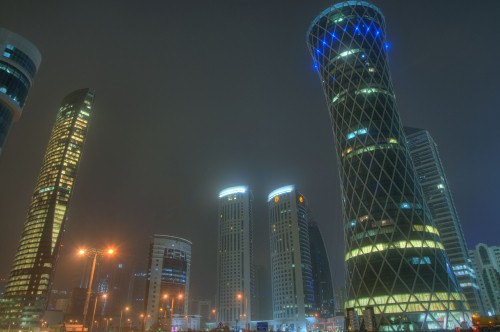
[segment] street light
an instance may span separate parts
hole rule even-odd
[[[82,326],[82,332],[84,331],[84,327],[87,316],[91,292],[92,288],[92,284],[95,271],[96,262],[98,256],[102,256],[104,254],[112,255],[114,253],[114,249],[110,248],[105,251],[101,249],[89,248],[91,249],[80,249],[79,252],[80,255],[86,255],[93,258],[92,266],[90,276],[88,288],[84,306]]]
[[[104,332],[108,332],[108,329],[109,321],[113,321],[112,320],[111,316],[110,318],[104,318],[104,319],[106,323],[106,328]]]
[[[94,306],[92,318],[92,320],[93,322],[95,318],[95,314],[98,300],[99,297],[98,294],[96,294]],[[107,298],[107,294],[103,294],[102,297],[105,300]],[[90,328],[90,332],[92,332],[93,328],[93,323]]]
[[[171,297],[171,301],[170,312],[171,310],[170,319],[171,317],[170,331],[171,331],[173,327],[173,323],[174,307],[175,301],[174,301],[176,297],[174,296]],[[182,300],[183,298],[183,294],[181,293],[177,295],[178,300]],[[168,298],[168,294],[164,294],[163,298],[166,299]],[[166,316],[166,313],[165,314]]]
[[[124,308],[120,311],[119,331],[120,332],[121,332],[122,323],[123,311],[126,310],[124,311],[128,311],[131,309],[128,306]]]
[[[212,309],[212,312],[211,310],[213,317],[214,321],[216,321],[216,309]]]
[[[244,297],[245,303],[244,301],[244,307],[243,314],[242,314],[245,319],[245,331],[247,331],[249,330],[248,311],[248,298],[246,294],[243,296],[243,294],[242,293],[238,293],[237,295],[237,299],[241,301],[243,298]]]

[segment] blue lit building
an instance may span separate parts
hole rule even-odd
[[[390,74],[387,53],[389,46],[386,40],[384,15],[375,5],[362,1],[348,1],[331,6],[314,19],[307,33],[307,44],[324,90],[334,135],[341,182],[345,247],[346,311],[347,328],[351,331],[362,329],[369,331],[433,331],[448,330],[470,322],[469,307],[450,265],[442,240],[426,205],[423,192],[413,166],[397,107]]]
[[[2,153],[2,149],[11,125],[21,117],[22,112],[29,90],[32,86],[34,77],[41,61],[41,55],[37,48],[30,42],[24,38],[4,28],[0,28],[0,131],[0,154]]]
[[[153,327],[166,324],[167,315],[164,313],[168,312],[172,315],[187,315],[189,296],[189,286],[191,262],[191,251],[192,243],[185,239],[173,236],[155,234],[150,244],[149,261],[147,277],[145,304],[146,308],[145,327],[146,331]]]
[[[476,314],[484,314],[476,273],[473,268],[458,215],[451,192],[438,151],[437,145],[427,130],[405,127],[407,142],[419,181],[423,190],[425,199],[433,220],[438,230],[453,270],[472,312]]]
[[[308,319],[314,317],[314,292],[308,224],[308,204],[306,198],[291,185],[276,189],[268,195],[268,215],[270,231],[270,251],[272,283],[272,299],[273,319],[275,326],[274,330],[305,331],[308,325]]]

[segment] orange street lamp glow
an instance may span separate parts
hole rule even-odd
[[[108,249],[107,253],[108,251],[108,254],[113,254],[114,253],[114,249],[110,248],[112,249]]]

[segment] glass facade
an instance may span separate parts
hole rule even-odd
[[[225,189],[219,193],[218,226],[217,279],[216,308],[219,321],[224,323],[233,328],[244,327],[252,318],[252,312],[255,294],[255,277],[253,247],[253,197],[247,186],[239,186]]]
[[[0,28],[0,154],[9,130],[13,122],[19,119],[29,91],[33,83],[33,80],[41,59],[39,51],[28,41],[22,37],[4,28]]]
[[[408,145],[418,178],[423,190],[427,205],[438,230],[453,270],[459,284],[463,291],[472,312],[478,314],[484,314],[480,295],[480,291],[468,252],[465,239],[444,170],[436,144],[430,135],[426,130],[404,127]]]
[[[328,257],[322,236],[318,226],[316,222],[312,221],[311,213],[309,213],[308,231],[309,235],[311,260],[314,295],[313,312],[321,318],[327,318],[335,316],[334,299],[334,293]]]
[[[270,232],[270,249],[272,284],[272,298],[273,320],[277,323],[280,330],[285,329],[292,331],[304,331],[307,325],[306,318],[314,316],[314,294],[313,273],[311,261],[310,242],[308,228],[308,204],[306,198],[296,190],[294,186],[286,186],[271,192],[268,197],[268,209]]]
[[[84,143],[85,141],[95,93],[89,89],[82,89],[69,94],[63,101],[57,115],[56,122],[53,128],[24,226],[23,231],[14,259],[9,279],[6,288],[1,315],[1,322],[3,326],[11,322],[16,322],[17,326],[30,328],[38,326],[47,302],[48,292],[50,288],[55,267],[60,248],[64,226]]]
[[[377,7],[363,1],[348,1],[332,6],[320,14],[312,23],[307,35],[307,44],[320,77],[328,105],[339,164],[342,194],[345,247],[346,295],[346,309],[352,308],[352,318],[373,311],[376,317],[375,326],[380,331],[413,330],[436,330],[451,329],[463,322],[470,322],[468,306],[449,264],[439,233],[434,231],[432,220],[425,203],[423,193],[415,174],[395,100],[387,58],[388,44],[386,40],[384,16]],[[349,329],[359,325],[355,322],[349,321]]]

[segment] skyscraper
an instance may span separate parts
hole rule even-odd
[[[411,156],[425,199],[433,220],[439,232],[454,273],[465,296],[472,312],[483,314],[483,309],[475,273],[472,267],[462,229],[443,167],[436,144],[430,135],[426,130],[405,127],[406,137]]]
[[[56,264],[70,201],[82,152],[83,146],[86,139],[89,120],[92,112],[94,93],[91,89],[81,89],[71,93],[64,98],[57,114],[56,122],[53,128],[24,226],[23,232],[16,252],[2,306],[1,319],[1,325],[7,325],[12,321],[22,327],[37,327],[39,323],[47,302],[47,298]]]
[[[363,315],[365,328],[382,330],[433,330],[450,329],[470,319],[467,304],[450,266],[441,239],[429,213],[411,161],[395,100],[386,53],[389,46],[386,40],[384,15],[374,5],[361,1],[350,1],[337,4],[322,12],[312,23],[307,34],[307,44],[320,77],[328,105],[336,146],[342,189],[345,248],[346,308],[352,318]],[[356,322],[351,318],[349,328],[355,328]],[[371,325],[373,313],[376,317],[375,326]]]
[[[500,246],[488,246],[485,244],[479,243],[474,250],[470,250],[469,253],[474,269],[477,274],[477,278],[481,293],[481,297],[483,301],[484,310],[487,315],[496,315],[500,314]]]
[[[165,316],[160,317],[160,307],[164,313],[168,312],[172,315],[180,314],[187,315],[188,304],[189,300],[189,285],[191,265],[191,251],[192,243],[185,239],[173,236],[155,234],[150,245],[148,272],[148,281],[146,285],[146,296],[145,301],[146,305],[145,330],[147,331],[156,324],[161,322],[166,325]]]
[[[292,184],[272,191],[268,196],[268,209],[270,233],[270,249],[272,284],[273,320],[278,324],[277,328],[293,331],[304,331],[307,327],[306,317],[312,316],[314,299],[309,233],[308,232],[308,204],[306,199]]]
[[[34,77],[41,61],[41,55],[37,48],[30,42],[24,38],[4,28],[0,28],[0,49],[2,52],[0,58],[0,155],[9,130],[13,122],[19,120],[30,88],[32,86]]]
[[[327,252],[324,243],[319,227],[312,219],[310,211],[308,214],[309,219],[308,224],[308,228],[310,248],[311,261],[313,285],[314,300],[313,307],[314,314],[322,318],[327,318],[335,316],[334,297],[334,291]]]
[[[144,311],[145,305],[145,299],[147,280],[147,273],[143,272],[134,272],[130,278],[129,287],[128,289],[126,306],[121,308],[122,311],[124,308],[129,307],[130,313],[133,316],[137,316]]]
[[[218,226],[217,282],[216,305],[218,320],[233,327],[243,327],[252,320],[252,308],[254,293],[253,231],[253,197],[247,186],[238,186],[224,189],[219,193]]]

